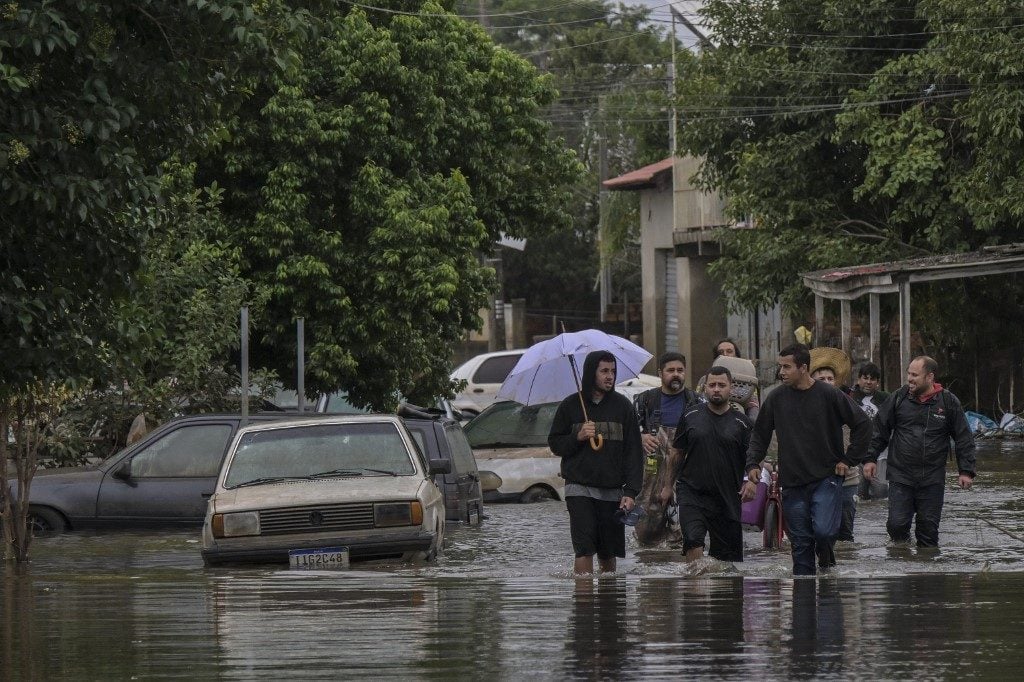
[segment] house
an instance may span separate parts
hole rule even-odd
[[[791,342],[790,327],[777,304],[772,310],[729,314],[720,287],[708,274],[708,267],[720,254],[720,248],[714,232],[715,228],[749,229],[726,218],[723,198],[699,190],[690,180],[699,168],[699,160],[691,156],[666,159],[605,181],[603,185],[608,191],[634,191],[640,193],[640,219],[644,346],[657,357],[667,351],[679,351],[688,358],[688,382],[691,386],[711,365],[714,343],[724,337],[734,338],[743,357],[754,359],[764,384],[773,381],[775,360],[781,347]]]

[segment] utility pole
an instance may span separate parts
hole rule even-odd
[[[481,26],[490,34],[490,28],[489,19],[486,8],[486,0],[478,0],[478,20]]]
[[[669,66],[670,88],[671,115],[669,136],[670,140],[670,156],[674,159],[677,153],[677,108],[676,101],[677,97],[676,82],[676,12],[673,4],[670,14],[671,18],[671,62]]]
[[[599,274],[598,279],[600,307],[599,318],[602,323],[607,322],[607,309],[611,299],[611,290],[612,286],[610,265],[606,260],[607,236],[608,191],[603,184],[608,178],[607,140],[607,128],[604,112],[604,95],[598,95],[599,155],[599,228],[598,235],[599,257]]]
[[[240,373],[240,379],[241,383],[240,390],[241,403],[240,407],[241,425],[245,426],[247,423],[249,411],[249,310],[248,306],[242,306],[240,313],[240,351],[241,355],[240,362],[241,366]]]

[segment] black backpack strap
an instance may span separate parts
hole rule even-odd
[[[643,430],[646,431],[651,428],[651,422],[654,411],[660,408],[660,392],[656,393],[652,390],[648,390],[638,395],[635,400],[638,419]],[[652,405],[653,399],[658,399],[658,405]]]

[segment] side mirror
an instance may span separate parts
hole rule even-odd
[[[441,459],[430,459],[429,462],[428,471],[431,476],[439,474],[451,474],[451,463],[449,460]]]
[[[490,492],[498,490],[503,483],[502,478],[493,472],[480,470],[479,473],[479,478],[482,492]]]
[[[130,459],[123,462],[116,467],[111,474],[113,478],[121,480],[130,485],[135,485],[131,473],[131,463]]]

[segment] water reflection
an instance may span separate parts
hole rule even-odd
[[[798,679],[812,679],[840,676],[843,671],[845,636],[843,609],[837,582],[830,580],[794,579],[792,586],[792,601],[791,622],[789,630],[789,663],[788,676]]]
[[[674,679],[703,676],[731,679],[766,679],[1016,677],[1019,633],[1024,631],[1024,541],[1024,506],[1017,481],[1019,450],[1003,456],[998,450],[978,459],[985,467],[976,492],[948,494],[940,552],[930,554],[885,543],[885,502],[863,504],[857,519],[856,543],[840,545],[837,572],[817,580],[792,579],[788,553],[759,549],[756,535],[745,535],[747,561],[735,569],[708,563],[700,576],[673,556],[622,560],[618,575],[575,580],[568,573],[571,557],[564,507],[557,503],[493,506],[482,528],[453,528],[448,555],[435,566],[376,565],[335,572],[296,572],[273,567],[207,570],[201,565],[195,533],[82,533],[37,542],[30,566],[4,567],[0,583],[0,678],[60,680],[191,677],[196,679],[331,678],[399,678]]]
[[[623,588],[624,579],[614,577],[596,580],[589,578],[576,578],[573,596],[572,614],[568,624],[567,655],[571,674],[587,679],[618,679],[624,669],[631,648],[627,636],[627,618],[626,597]]]

